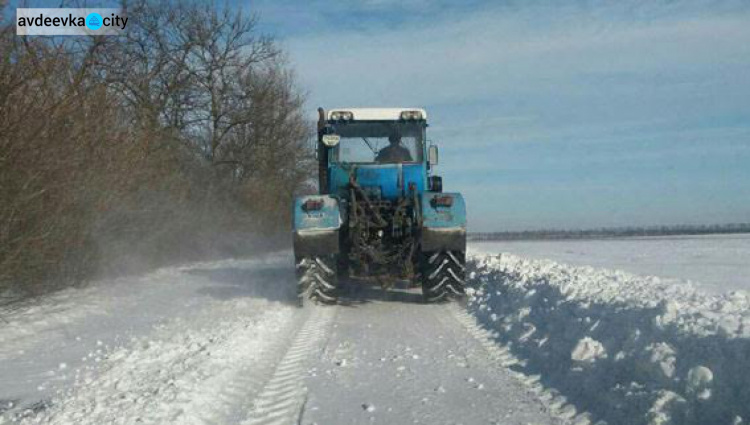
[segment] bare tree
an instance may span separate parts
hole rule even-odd
[[[280,50],[271,39],[258,33],[256,17],[195,2],[133,0],[123,3],[129,14],[140,18],[129,22],[125,36],[57,39],[15,36],[12,24],[0,28],[0,291],[9,286],[26,293],[39,292],[94,276],[104,268],[126,263],[149,266],[211,255],[237,255],[247,251],[252,235],[287,226],[290,197],[307,181],[309,156],[303,145],[311,133],[302,113],[303,98]]]
[[[217,161],[218,152],[227,136],[236,126],[250,122],[253,118],[252,109],[248,107],[249,93],[241,87],[241,81],[256,73],[256,68],[263,67],[279,55],[279,51],[270,37],[257,35],[257,17],[247,16],[225,8],[220,12],[212,5],[206,5],[191,14],[191,19],[185,31],[187,39],[191,40],[194,44],[189,57],[189,69],[194,82],[195,97],[198,106],[192,111],[192,122],[196,124],[195,133],[203,140],[206,157],[211,161]]]

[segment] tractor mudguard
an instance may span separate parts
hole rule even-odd
[[[421,233],[421,244],[423,252],[448,251],[466,251],[466,212],[464,200],[461,194],[455,193],[424,192],[421,198],[421,208],[423,225]]]
[[[293,213],[294,224],[293,229],[293,237],[294,253],[297,258],[335,254],[339,254],[339,232],[342,222],[338,200],[332,196],[324,195],[309,195],[295,198]]]

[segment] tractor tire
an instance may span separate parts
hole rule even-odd
[[[306,298],[321,304],[335,304],[338,299],[338,286],[337,265],[335,257],[328,256],[322,257],[304,257],[297,261],[296,268],[298,280],[298,301],[300,306],[303,306]]]
[[[453,297],[462,297],[465,293],[465,253],[461,251],[438,251],[438,252],[423,253],[421,264],[421,276],[423,297],[426,302],[431,303],[444,301]]]

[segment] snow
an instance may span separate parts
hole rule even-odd
[[[479,242],[470,244],[469,251],[478,254],[496,254],[502,252],[512,253],[525,258],[546,259],[572,265],[623,270],[635,274],[658,276],[664,280],[689,281],[704,290],[718,293],[736,290],[750,290],[750,234],[652,237],[588,240],[530,241]]]
[[[0,327],[0,424],[203,424],[208,423],[255,425],[271,423],[336,424],[365,423],[504,423],[565,424],[567,418],[586,418],[564,400],[530,391],[523,381],[505,367],[513,359],[494,354],[495,345],[478,336],[477,329],[455,319],[455,305],[423,305],[419,290],[398,290],[385,296],[379,288],[361,288],[344,295],[341,307],[298,306],[292,254],[286,252],[258,258],[202,263],[164,269],[142,276],[97,282],[86,288],[65,291],[1,313],[10,326]]]
[[[337,317],[320,360],[317,374],[308,379],[309,394],[304,414],[297,423],[306,424],[456,424],[565,424],[564,420],[501,365],[484,345],[485,341],[474,335],[479,330],[454,319],[458,307],[451,304],[429,305],[420,302],[421,294],[413,290],[397,290],[385,298],[378,289],[367,288],[347,295],[337,313]],[[346,367],[339,366],[346,359]]]
[[[701,400],[707,400],[711,398],[711,389],[710,389],[713,379],[713,374],[711,370],[702,366],[697,366],[690,369],[687,375],[686,392]]]
[[[354,423],[497,423],[646,425],[669,424],[742,424],[750,415],[750,293],[717,289],[742,286],[725,266],[740,270],[747,266],[738,259],[748,240],[729,237],[627,241],[552,242],[505,244],[472,244],[467,304],[423,304],[418,289],[398,289],[386,295],[377,288],[359,285],[348,287],[339,306],[297,308],[292,254],[287,251],[254,258],[201,263],[163,269],[145,275],[98,282],[88,287],[67,290],[0,312],[0,424],[188,424],[211,423],[234,424],[292,423],[336,425]],[[691,258],[702,265],[704,274],[722,274],[709,286],[675,266]],[[510,246],[533,250],[535,255],[481,254]],[[591,256],[563,263],[532,256],[583,256]],[[642,275],[661,260],[667,277]],[[704,254],[690,257],[690,248]],[[656,255],[650,261],[640,252]]]
[[[25,422],[48,421],[52,423],[114,423],[131,422],[139,417],[180,419],[180,423],[190,423],[206,405],[220,404],[216,399],[227,396],[223,388],[241,384],[248,389],[239,393],[247,396],[254,386],[246,383],[267,372],[257,368],[246,368],[249,361],[267,367],[264,355],[273,358],[275,346],[289,337],[288,331],[298,319],[298,313],[291,300],[294,296],[293,287],[277,285],[279,279],[294,279],[289,256],[285,253],[249,260],[231,260],[162,269],[148,275],[98,282],[84,289],[71,289],[3,313],[0,334],[0,421],[23,415],[29,416]],[[86,421],[79,418],[86,411]]]
[[[474,250],[475,269],[470,278],[469,310],[484,328],[495,333],[497,342],[505,345],[519,360],[518,371],[530,376],[540,374],[545,385],[562,393],[575,405],[612,424],[677,424],[731,423],[736,417],[750,417],[750,383],[747,379],[750,364],[750,293],[739,291],[715,295],[668,279],[635,275],[622,271],[560,264],[553,261],[524,258],[512,254],[480,255]]]
[[[571,359],[576,362],[589,363],[594,363],[596,360],[607,357],[606,350],[602,343],[589,337],[585,337],[578,341],[571,353]]]

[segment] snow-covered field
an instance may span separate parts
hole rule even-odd
[[[707,249],[691,239],[607,241],[536,243],[472,244],[468,303],[424,305],[418,290],[398,290],[386,296],[378,289],[349,285],[339,306],[297,308],[292,257],[287,251],[249,259],[199,263],[163,269],[143,276],[98,282],[82,289],[71,289],[0,312],[0,424],[327,424],[603,424],[747,424],[750,417],[750,298],[747,292],[705,291],[699,281],[690,286],[678,278],[692,277],[674,266],[693,257],[707,276],[718,258],[744,271],[738,256],[748,247],[747,237],[701,238]],[[665,262],[665,278],[644,276],[657,261]],[[743,273],[721,268],[723,289]],[[661,260],[646,260],[646,252],[659,253]],[[548,256],[571,264],[531,258]],[[700,253],[691,257],[689,245]]]
[[[490,242],[480,242],[472,244],[469,248],[476,253],[489,253],[506,252],[529,258],[550,260],[573,265],[600,267],[621,270],[636,274],[658,276],[663,279],[671,278],[676,280],[691,281],[705,290],[718,293],[738,289],[750,290],[750,234],[738,234],[734,235],[716,235],[628,238],[596,240],[524,241]]]

